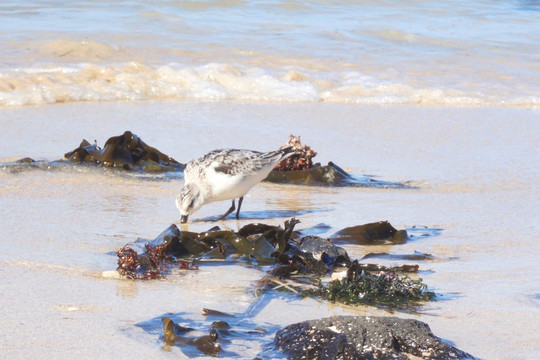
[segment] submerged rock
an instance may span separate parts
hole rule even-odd
[[[369,253],[363,256],[362,260],[372,258],[378,258],[396,260],[411,260],[418,261],[435,260],[435,257],[432,255],[427,253],[423,253],[415,251],[414,253],[410,254],[400,254],[378,253]]]
[[[290,359],[382,359],[408,359],[412,356],[424,359],[474,359],[473,356],[444,342],[433,334],[427,324],[416,320],[390,317],[335,316],[328,318],[313,320],[290,325],[277,332],[273,344],[273,350],[284,354]],[[261,354],[261,358],[272,357],[271,351],[267,350]]]

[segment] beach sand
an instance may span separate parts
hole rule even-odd
[[[102,146],[107,138],[131,130],[148,144],[184,163],[215,148],[232,147],[269,151],[285,143],[292,132],[320,154],[314,159],[324,164],[331,160],[354,175],[371,174],[382,180],[408,182],[417,189],[396,189],[309,187],[261,183],[245,197],[241,219],[218,223],[234,230],[251,221],[279,225],[289,218],[269,217],[275,211],[308,211],[299,217],[299,229],[322,223],[331,226],[325,237],[342,228],[386,219],[397,228],[420,226],[442,229],[440,235],[390,247],[346,246],[353,258],[372,252],[411,253],[415,251],[432,254],[438,261],[420,263],[423,281],[442,299],[425,305],[416,313],[393,313],[369,307],[352,307],[282,297],[260,304],[252,319],[263,327],[280,325],[337,314],[390,315],[417,319],[428,323],[435,335],[476,356],[488,359],[534,359],[540,351],[538,328],[540,317],[538,215],[540,200],[540,110],[497,107],[378,106],[314,103],[306,104],[219,102],[148,101],[79,103],[3,108],[0,114],[0,161],[9,161],[28,156],[38,160],[54,160],[78,146],[83,137]],[[0,341],[2,358],[87,359],[182,358],[181,350],[163,351],[159,333],[149,333],[137,325],[167,314],[183,312],[187,318],[202,319],[202,307],[240,314],[256,302],[252,286],[262,275],[261,270],[234,265],[200,267],[198,271],[175,273],[160,281],[139,281],[105,278],[102,272],[116,269],[116,250],[140,237],[152,239],[172,223],[180,223],[174,200],[182,185],[180,180],[157,181],[100,169],[34,170],[12,173],[0,170],[0,224],[1,308]],[[193,215],[189,230],[202,232],[216,224],[195,220],[224,213],[229,202],[209,204]],[[261,350],[233,343],[228,349],[251,359]]]

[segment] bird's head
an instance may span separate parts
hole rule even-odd
[[[197,211],[204,203],[202,196],[200,195],[200,191],[196,184],[186,184],[182,189],[180,193],[176,199],[176,205],[180,212],[181,216],[181,223],[186,223],[189,215]]]

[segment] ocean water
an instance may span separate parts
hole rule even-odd
[[[540,113],[538,106],[540,91],[540,3],[536,1],[239,1],[63,1],[0,1],[0,267],[4,273],[0,279],[0,358],[83,358],[87,359],[186,358],[179,348],[164,352],[159,326],[148,333],[141,325],[172,313],[203,322],[202,307],[240,314],[248,312],[257,326],[268,330],[305,320],[340,314],[392,315],[425,321],[437,336],[482,359],[537,359],[540,352],[539,212],[540,196]],[[316,162],[334,162],[352,174],[414,185],[405,189],[294,186],[262,183],[251,190],[243,202],[241,219],[221,221],[218,226],[235,230],[253,221],[279,225],[296,213],[302,229],[324,224],[327,236],[344,227],[387,220],[397,228],[436,228],[439,235],[394,246],[346,246],[353,259],[374,251],[400,255],[420,252],[432,254],[434,261],[418,261],[424,282],[441,297],[413,312],[389,312],[371,307],[350,307],[312,300],[277,296],[260,302],[253,289],[263,274],[261,269],[237,265],[203,266],[196,272],[174,272],[163,280],[144,282],[107,278],[102,275],[117,268],[115,251],[138,238],[152,239],[180,218],[174,200],[182,185],[181,176],[166,180],[88,168],[11,171],[2,164],[24,157],[54,161],[78,146],[83,138],[102,146],[108,137],[131,130],[148,144],[184,163],[216,148],[232,147],[271,151],[285,143],[292,132],[317,152]],[[262,340],[228,343],[223,358],[254,359],[261,350]],[[206,205],[187,224],[190,231],[204,231],[217,224],[197,220],[223,213],[231,203],[223,202]],[[384,260],[384,264],[401,265],[400,261]],[[272,340],[270,331],[263,340]]]
[[[80,101],[164,99],[233,100],[280,102],[317,102],[375,104],[475,105],[537,107],[540,100],[540,5],[536,0],[492,1],[487,0],[471,1],[288,1],[279,0],[257,1],[225,0],[203,1],[129,1],[76,0],[70,2],[31,0],[26,2],[4,1],[0,4],[0,106],[29,105]]]

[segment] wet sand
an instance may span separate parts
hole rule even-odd
[[[27,156],[52,161],[77,146],[83,138],[103,144],[108,137],[130,130],[146,142],[183,163],[214,148],[231,147],[271,150],[286,142],[290,133],[297,135],[320,154],[314,159],[324,164],[330,160],[356,175],[371,174],[388,181],[410,181],[418,189],[321,188],[262,183],[245,197],[240,221],[230,220],[218,224],[235,230],[247,223],[257,221],[278,225],[289,218],[274,215],[293,215],[305,210],[298,229],[322,223],[332,226],[325,236],[347,226],[388,219],[396,228],[409,228],[415,225],[443,229],[439,236],[390,247],[346,247],[354,258],[369,252],[411,253],[417,251],[433,254],[439,261],[420,263],[423,281],[446,300],[426,304],[417,314],[395,313],[399,316],[415,318],[428,323],[435,334],[477,357],[489,359],[533,359],[540,350],[538,330],[540,307],[538,257],[540,253],[538,212],[539,208],[540,111],[515,108],[465,108],[320,104],[257,104],[233,102],[161,102],[78,103],[1,109],[0,157],[3,162]],[[178,273],[157,281],[141,282],[103,278],[102,272],[116,269],[116,249],[139,237],[152,239],[180,216],[173,202],[182,181],[155,181],[94,169],[0,173],[0,263],[3,269],[0,336],[4,358],[167,358],[181,357],[181,350],[163,351],[158,332],[149,334],[137,325],[170,312],[201,320],[203,307],[229,312],[245,312],[255,301],[252,284],[262,276],[260,270],[238,266],[201,266],[197,272]],[[307,300],[275,299],[260,304],[253,313],[254,321],[271,327],[336,314],[390,314],[373,308],[353,308]],[[188,230],[203,231],[216,224],[195,220],[223,213],[230,204],[223,202],[205,206],[194,216]],[[232,344],[230,349],[252,359],[259,350],[244,350],[241,344]]]

